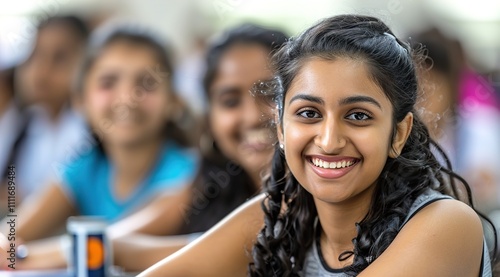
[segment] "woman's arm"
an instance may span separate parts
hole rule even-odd
[[[15,219],[16,223],[16,245],[20,240],[26,242],[46,237],[52,235],[55,230],[63,225],[68,217],[76,213],[75,205],[70,201],[59,184],[50,184],[45,188],[41,194],[31,198],[26,199],[21,206]],[[9,226],[7,223],[10,218],[4,218],[1,224],[3,234],[7,235],[10,231],[4,228]]]
[[[483,243],[483,235],[481,222],[477,214],[468,206],[460,201],[452,200],[442,200],[430,204],[419,212],[409,221],[382,255],[360,274],[359,277],[370,276],[424,276],[435,277],[472,276],[477,277],[479,273]]]
[[[3,228],[0,240],[5,240],[4,235],[13,240],[7,241],[9,250],[11,242],[16,249],[21,243],[33,241],[51,235],[58,228],[62,226],[67,218],[75,213],[75,209],[73,204],[67,197],[59,184],[50,184],[44,190],[41,195],[31,198],[26,199],[21,206],[16,218],[5,218],[1,224]],[[27,259],[22,261],[16,261],[16,269],[52,268],[65,266],[65,261],[63,253],[60,247],[59,238],[55,238],[42,241],[30,243],[26,244],[30,253]],[[10,236],[10,230],[4,228],[10,226],[7,222],[13,219],[15,220],[15,235]],[[0,247],[5,248],[5,246]]]
[[[61,240],[64,239],[60,236],[39,240],[33,241],[26,244],[29,253],[28,257],[22,260],[16,260],[16,270],[28,270],[41,269],[43,270],[48,269],[65,268],[67,264],[65,253],[64,249],[63,251]]]
[[[258,233],[263,226],[264,216],[260,205],[265,195],[260,195],[249,201],[232,213],[213,228],[195,241],[174,254],[163,260],[139,275],[139,277],[155,277],[182,276],[186,277],[195,276],[209,276],[225,277],[246,276],[248,264],[251,260],[250,254],[253,244]]]
[[[125,255],[121,251],[124,246],[130,250],[138,250],[143,254],[149,250],[140,247],[136,244],[122,244],[126,239],[134,239],[134,232],[142,232],[150,234],[167,234],[177,229],[182,219],[182,214],[179,207],[187,202],[189,198],[186,190],[174,195],[159,197],[155,200],[132,215],[110,226],[108,233],[115,249],[114,253],[120,253],[117,257],[118,264],[134,270],[146,268],[155,262],[169,255],[187,244],[185,238],[170,239],[168,248],[166,242],[157,246],[151,255],[143,256],[138,260],[132,251]],[[18,218],[23,220],[24,224],[20,226],[17,232],[16,240],[31,241],[46,236],[54,227],[63,224],[68,217],[73,214],[73,207],[60,187],[54,185],[36,202],[25,207],[18,213]],[[64,251],[61,246],[61,236],[47,240],[36,241],[26,244],[29,254],[27,259],[18,263],[20,269],[39,269],[62,268],[66,266],[66,259]],[[165,251],[164,255],[159,257],[160,251]],[[149,257],[156,257],[152,261],[148,262]],[[129,265],[130,259],[135,259],[133,263]],[[115,240],[119,241],[123,242],[115,244]]]
[[[112,240],[137,233],[152,235],[159,235],[163,236],[176,234],[184,219],[186,209],[189,207],[191,199],[191,185],[187,185],[184,189],[175,193],[158,197],[140,210],[108,227],[107,233]]]
[[[173,236],[154,236],[138,234],[134,234],[113,240],[113,252],[115,264],[129,272],[138,272],[142,271],[179,250],[190,242],[191,236],[187,235]]]

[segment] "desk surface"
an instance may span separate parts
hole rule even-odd
[[[24,271],[18,270],[20,271],[13,270],[15,271],[0,271],[0,277],[74,277],[74,275],[70,273],[66,270],[48,270],[40,271],[36,270],[30,271]],[[112,275],[115,277],[132,277],[137,275],[139,273],[125,273],[117,275]]]
[[[0,277],[74,277],[66,270],[34,271],[23,271],[19,270],[19,271],[14,270],[12,271],[1,271],[0,273]]]

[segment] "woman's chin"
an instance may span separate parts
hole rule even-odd
[[[142,145],[147,143],[149,141],[147,140],[142,138],[138,138],[130,137],[131,136],[124,138],[116,138],[108,140],[106,142],[109,146],[121,148],[134,148]]]
[[[244,157],[240,157],[240,161],[237,162],[245,169],[245,171],[249,174],[254,175],[254,173],[257,177],[259,173],[262,177],[262,173],[266,174],[265,170],[268,166],[270,164],[272,153],[267,152],[263,153],[255,153],[251,155],[245,155]]]

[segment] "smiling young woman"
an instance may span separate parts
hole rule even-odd
[[[449,168],[440,166],[431,149],[441,149],[429,136],[428,131],[414,111],[418,88],[412,51],[409,46],[397,39],[383,22],[373,17],[353,15],[342,15],[323,20],[286,44],[274,56],[275,83],[268,86],[275,96],[277,108],[276,124],[279,143],[275,149],[270,176],[265,182],[265,194],[244,205],[197,241],[149,269],[139,276],[293,276],[491,276],[490,256],[483,238],[480,218],[473,208],[467,183]],[[464,184],[465,191],[455,183],[455,178]]]
[[[392,147],[391,139],[392,127],[392,105],[380,87],[373,82],[364,63],[343,58],[338,58],[332,61],[316,58],[305,61],[286,94],[282,126],[278,133],[285,146],[284,151],[288,166],[299,183],[316,198],[329,203],[337,203],[367,191],[365,202],[367,210],[374,185],[383,168]],[[410,130],[412,117],[410,113],[403,123],[407,128],[397,133],[397,152],[400,152]]]

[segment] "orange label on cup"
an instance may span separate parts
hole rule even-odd
[[[88,268],[91,270],[95,270],[101,268],[104,264],[104,248],[103,241],[97,238],[93,237],[88,237],[87,250],[88,256],[87,260]]]

